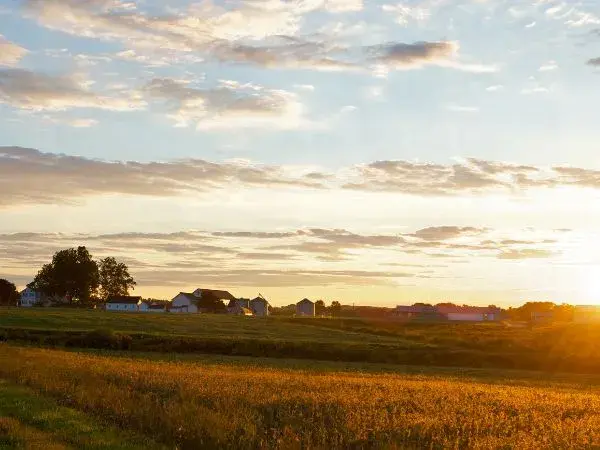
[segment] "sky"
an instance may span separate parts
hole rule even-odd
[[[537,300],[586,304],[600,303],[600,167],[598,115],[600,100],[600,2],[547,0],[245,0],[189,2],[177,0],[0,0],[0,276],[24,287],[57,250],[85,244],[95,257],[114,256],[127,263],[138,284],[134,294],[164,299],[199,288],[225,288],[237,296],[265,295],[273,305],[287,305],[304,297],[364,305],[391,306],[419,302],[509,306]]]

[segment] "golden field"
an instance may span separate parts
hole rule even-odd
[[[481,377],[466,375],[459,371],[408,373],[391,370],[345,369],[332,363],[295,363],[294,368],[265,364],[206,357],[198,359],[163,360],[132,354],[126,357],[14,346],[3,343],[0,347],[0,377],[10,383],[29,386],[40,395],[54,398],[60,403],[90,415],[94,418],[153,439],[169,448],[189,449],[204,448],[391,448],[597,448],[600,444],[600,378],[571,376],[566,381],[530,374],[522,379],[516,374]]]

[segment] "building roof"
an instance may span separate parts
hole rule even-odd
[[[297,305],[302,304],[306,304],[306,303],[310,304],[314,304],[315,303],[310,300],[306,298],[305,298],[297,303],[299,304]]]
[[[500,308],[469,306],[458,306],[442,305],[438,306],[420,305],[407,306],[399,305],[395,308],[397,312],[410,313],[428,313],[449,314],[453,313],[468,314],[496,314],[500,312]]]
[[[208,295],[213,297],[214,298],[222,300],[235,300],[235,298],[232,294],[227,291],[221,290],[205,289],[199,288],[195,290],[200,291],[202,296],[203,295]]]
[[[501,312],[499,308],[488,307],[466,306],[436,306],[435,308],[437,312],[444,314],[454,313],[473,314],[493,314]]]
[[[181,292],[175,297],[175,298],[180,295],[182,295],[188,299],[188,300],[192,301],[196,301],[197,299],[198,298],[191,293]]]
[[[262,297],[257,297],[251,300],[250,299],[250,303],[259,303],[257,302],[268,304],[270,303],[264,298]]]
[[[106,301],[106,303],[115,304],[136,304],[141,301],[142,297],[140,296],[110,296]]]

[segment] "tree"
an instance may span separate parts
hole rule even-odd
[[[321,315],[325,313],[326,309],[325,302],[322,300],[317,300],[315,303],[315,314],[317,315]]]
[[[332,301],[330,308],[331,313],[333,316],[337,316],[340,314],[341,310],[341,305],[339,301]]]
[[[48,296],[53,297],[66,298],[69,304],[78,303],[88,303],[99,286],[99,273],[97,264],[92,258],[86,247],[80,245],[77,249],[73,248],[59,251],[54,255],[51,263],[43,266],[34,279],[28,286],[39,291]]]
[[[15,284],[5,279],[0,279],[0,305],[17,306],[19,299],[19,294],[15,285]]]
[[[209,294],[205,294],[198,298],[195,302],[197,307],[199,311],[203,312],[212,313],[223,313],[227,310],[226,306],[222,300],[217,298],[213,295]]]
[[[129,295],[129,289],[134,289],[136,283],[132,276],[129,274],[127,264],[117,262],[114,257],[107,257],[99,261],[99,273],[100,295],[102,299],[106,300],[108,297],[112,296]]]

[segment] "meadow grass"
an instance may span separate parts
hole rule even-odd
[[[280,448],[284,449],[335,448],[597,448],[600,444],[600,392],[596,384],[574,383],[548,387],[538,383],[511,384],[499,378],[496,384],[467,378],[420,374],[321,370],[307,361],[305,369],[233,364],[223,361],[164,361],[145,358],[116,358],[112,356],[33,348],[21,348],[3,344],[0,348],[0,378],[26,385],[65,404],[115,423],[124,428],[144,433],[169,446],[184,449],[209,448]]]
[[[119,348],[127,350],[185,353],[197,353],[362,362],[464,367],[491,367],[527,370],[562,371],[593,373],[600,371],[600,325],[558,324],[549,326],[519,328],[500,323],[408,323],[390,320],[286,318],[278,317],[262,318],[219,315],[119,313],[86,310],[41,308],[0,308],[0,339],[49,346],[96,348]]]
[[[159,449],[166,448],[147,439],[102,423],[74,409],[58,405],[53,399],[45,398],[29,388],[8,383],[0,379],[0,449],[30,449],[51,450],[74,449],[105,450],[128,450]]]

